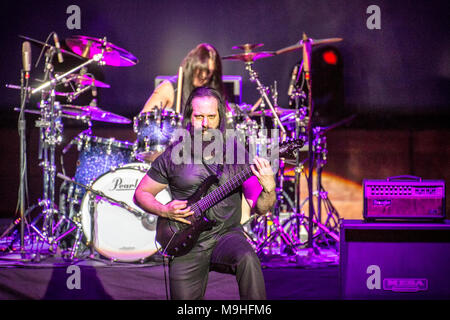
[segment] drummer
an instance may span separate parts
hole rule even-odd
[[[216,49],[211,45],[207,43],[201,43],[191,50],[183,60],[181,66],[183,71],[182,82],[181,109],[180,110],[182,115],[184,111],[184,104],[193,89],[197,87],[207,86],[217,90],[224,96],[224,86],[222,78],[222,67],[220,55]],[[165,109],[168,108],[175,109],[177,90],[178,76],[174,76],[169,80],[165,80],[154,90],[141,111],[141,113],[148,112],[156,107]]]

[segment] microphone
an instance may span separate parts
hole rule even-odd
[[[304,32],[303,34],[303,65],[304,71],[306,75],[306,80],[309,80],[309,75],[311,67],[311,43],[310,38],[309,40]]]
[[[24,41],[22,47],[22,57],[23,69],[25,73],[25,77],[28,78],[29,78],[29,73],[31,69],[31,49],[30,42],[26,41]]]
[[[55,49],[56,47],[58,61],[59,63],[63,63],[64,61],[63,56],[61,50],[60,44],[57,33],[55,32],[53,32],[53,38],[55,45]]]
[[[97,107],[97,87],[96,89],[95,85],[91,84],[90,87],[91,85],[91,91],[93,99],[91,101],[89,105],[93,107]]]
[[[92,97],[96,98],[97,96],[97,87],[93,84],[91,84],[91,91]]]
[[[296,64],[292,72],[291,78],[288,90],[288,96],[291,96],[293,92],[294,88],[296,84],[299,71],[300,65],[298,64]]]

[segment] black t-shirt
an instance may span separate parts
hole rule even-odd
[[[200,164],[195,163],[185,164],[175,164],[171,159],[173,145],[171,145],[153,162],[150,169],[147,173],[150,178],[160,183],[168,185],[173,199],[182,200],[186,200],[204,183],[205,179],[213,173],[217,173],[219,180],[209,188],[208,193],[227,181],[237,173],[245,168],[247,164],[236,164],[232,166],[225,164],[221,166],[214,164],[208,164],[209,171],[204,163]],[[216,220],[218,222],[211,230],[205,231],[199,237],[198,242],[213,238],[216,235],[222,234],[232,228],[240,226],[241,216],[242,187],[239,187],[221,201],[206,211],[208,218]]]

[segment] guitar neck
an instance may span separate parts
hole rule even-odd
[[[222,185],[217,188],[198,201],[194,204],[203,212],[210,208],[219,202],[241,185],[249,178],[253,175],[253,174],[249,165],[246,168]]]

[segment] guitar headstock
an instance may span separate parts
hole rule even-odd
[[[303,139],[298,138],[296,139],[291,139],[283,142],[279,144],[279,157],[286,158],[295,158],[296,156],[295,151],[296,151],[304,146],[305,142]]]

